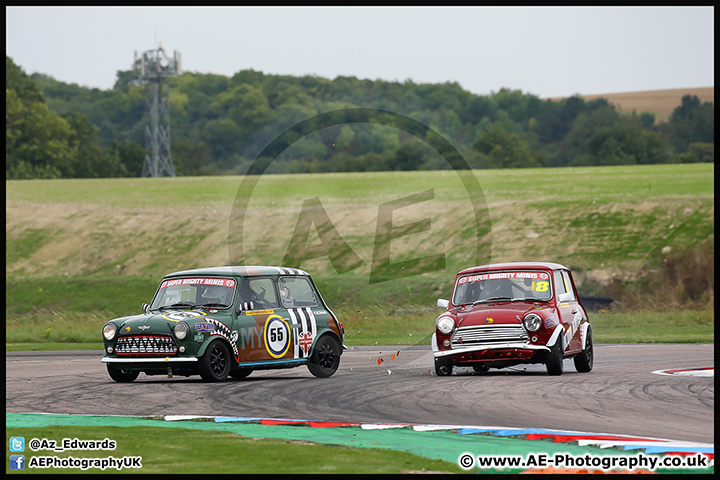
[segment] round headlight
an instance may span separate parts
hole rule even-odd
[[[446,335],[450,333],[455,328],[455,324],[451,317],[440,317],[436,323],[437,328],[439,332]]]
[[[109,341],[113,340],[115,336],[117,331],[117,326],[112,323],[108,323],[103,326],[102,333],[104,338]]]
[[[178,340],[184,340],[187,336],[189,332],[189,326],[184,322],[178,322],[174,327],[174,333],[175,335]]]
[[[527,330],[533,332],[538,331],[541,327],[543,322],[541,317],[535,313],[531,313],[524,317],[524,323]]]

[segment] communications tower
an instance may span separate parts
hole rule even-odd
[[[138,63],[137,50],[135,54],[134,69],[139,70],[140,78],[148,87],[146,105],[149,116],[149,123],[146,127],[146,154],[142,171],[142,177],[176,176],[171,154],[171,142],[169,89],[168,78],[181,74],[180,52],[174,51],[172,57],[168,56],[160,43],[158,49],[145,51]]]

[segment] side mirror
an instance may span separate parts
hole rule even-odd
[[[449,305],[449,300],[443,299],[438,299],[437,302],[437,307],[447,309]]]
[[[150,305],[147,303],[142,303],[142,311],[145,313],[147,313]]]
[[[568,302],[572,300],[573,300],[573,295],[571,292],[567,292],[558,295],[558,301],[559,303]]]

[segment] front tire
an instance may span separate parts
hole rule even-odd
[[[218,382],[223,381],[229,376],[231,365],[230,353],[226,345],[221,341],[218,340],[211,343],[200,360],[199,371],[201,378],[207,382]]]
[[[127,370],[113,366],[114,365],[107,364],[107,370],[109,375],[115,382],[122,383],[129,383],[134,381],[139,375],[140,371]]]
[[[452,362],[445,358],[435,358],[435,372],[437,376],[448,376],[452,374],[453,366]]]
[[[590,372],[593,367],[594,354],[593,349],[592,328],[588,327],[584,349],[573,358],[577,372],[584,373]]]
[[[546,367],[548,375],[555,376],[563,375],[563,355],[564,351],[563,344],[563,337],[561,334],[548,353],[546,361]]]
[[[307,365],[309,370],[315,377],[322,378],[326,378],[331,376],[335,373],[339,366],[341,352],[339,344],[334,338],[329,335],[322,335],[314,348],[313,352],[308,361]]]

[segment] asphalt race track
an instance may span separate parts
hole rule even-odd
[[[556,429],[650,437],[695,442],[714,443],[714,376],[660,375],[658,370],[713,368],[714,344],[595,345],[595,364],[592,373],[576,373],[572,360],[565,360],[563,376],[548,376],[543,365],[528,365],[476,374],[469,369],[456,369],[450,377],[435,377],[430,347],[352,347],[344,352],[338,372],[328,379],[315,379],[304,366],[285,370],[256,371],[245,379],[213,384],[203,383],[199,376],[189,377],[143,376],[130,384],[117,384],[109,378],[99,352],[7,352],[6,357],[6,412],[102,415],[211,415],[333,421],[514,427]]]

